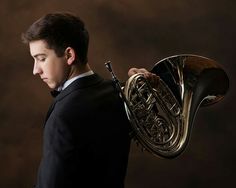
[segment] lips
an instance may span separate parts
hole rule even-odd
[[[46,82],[47,78],[40,78],[45,82]]]

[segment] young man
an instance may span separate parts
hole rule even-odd
[[[68,188],[83,187],[90,188],[94,187],[111,188],[123,188],[126,173],[130,143],[129,131],[130,125],[125,112],[123,103],[112,81],[105,80],[97,74],[92,71],[87,60],[87,55],[89,36],[83,22],[77,17],[71,14],[65,13],[55,13],[53,14],[47,14],[32,24],[22,36],[24,42],[29,44],[30,53],[34,60],[33,74],[38,75],[53,91],[55,97],[46,117],[44,128],[43,147],[43,154],[38,173],[36,188]],[[129,70],[129,76],[140,71],[134,68]],[[140,72],[148,73],[143,68]]]

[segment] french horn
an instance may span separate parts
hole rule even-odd
[[[146,150],[156,156],[167,158],[172,158],[176,157],[184,151],[189,141],[195,117],[199,107],[212,105],[223,99],[229,87],[229,80],[227,75],[220,64],[213,60],[202,56],[190,54],[184,54],[167,57],[156,63],[150,72],[154,73],[160,77],[159,83],[155,86],[151,85],[144,75],[139,73],[132,76],[126,81],[125,86],[122,86],[113,71],[110,62],[104,63],[110,72],[124,103],[127,116],[131,124],[133,138]]]

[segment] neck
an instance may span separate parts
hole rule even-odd
[[[67,80],[72,79],[74,77],[84,73],[90,71],[91,69],[89,65],[90,64],[80,65],[79,65],[75,64],[77,65],[72,65],[70,70],[68,76]]]

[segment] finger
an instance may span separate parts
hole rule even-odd
[[[144,76],[150,83],[153,87],[158,85],[159,83],[160,77],[155,74],[148,72],[149,73],[145,73]]]
[[[143,74],[149,73],[145,68],[141,68],[137,70],[139,74],[140,73],[144,73]]]
[[[134,67],[135,68],[130,68],[128,72],[128,75],[129,77],[135,74],[136,74],[138,69]]]

